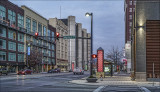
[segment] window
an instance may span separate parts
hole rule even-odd
[[[24,28],[24,17],[19,14],[18,15],[18,27]]]
[[[1,26],[0,27],[0,36],[2,37],[6,37],[6,28],[5,28]]]
[[[130,1],[130,5],[132,5],[132,1]]]
[[[129,22],[129,26],[131,27],[132,26],[132,22]]]
[[[55,64],[55,59],[52,59],[53,64]]]
[[[43,36],[47,36],[46,28],[47,27],[43,26]]]
[[[24,54],[18,54],[18,62],[24,62]]]
[[[54,41],[54,32],[52,32],[52,41]]]
[[[23,42],[24,42],[24,34],[18,33],[18,41]]]
[[[136,5],[136,1],[134,1],[134,5]]]
[[[12,61],[16,61],[16,53],[8,53],[8,57],[9,59],[7,60]]]
[[[129,8],[129,12],[132,12],[132,8]]]
[[[50,30],[48,28],[48,36],[51,36],[50,34]],[[50,37],[48,38],[50,41]]]
[[[48,50],[48,53],[50,57],[51,55],[51,51]]]
[[[48,58],[49,65],[51,62],[51,58]]]
[[[38,32],[41,36],[42,34],[42,26],[39,22],[38,24]]]
[[[34,37],[33,39],[33,43],[37,43],[37,41]]]
[[[16,51],[16,43],[14,42],[9,41],[8,44],[8,49],[11,50]]]
[[[132,15],[129,15],[129,19],[131,20],[132,19]]]
[[[0,49],[6,49],[6,40],[0,39]]]
[[[18,44],[18,51],[20,52],[24,52],[24,45],[22,44]]]
[[[52,44],[48,43],[48,49],[51,49],[51,45]]]
[[[15,27],[16,23],[16,15],[14,11],[8,10],[8,18],[10,21],[10,25],[14,27]]]
[[[27,32],[31,32],[31,19],[27,17],[26,20],[26,26]]]
[[[6,11],[5,7],[4,7],[0,5],[0,19],[7,19],[5,18],[6,16]]]
[[[31,40],[31,36],[27,36],[26,38],[28,42],[29,41]]]
[[[52,44],[51,48],[52,46],[52,50],[54,50],[54,44]]]
[[[2,51],[0,51],[0,61],[6,61],[6,52]]]
[[[55,57],[54,51],[52,51],[52,57]]]
[[[16,40],[16,32],[11,30],[9,30],[8,34],[8,38],[15,40]]]
[[[37,23],[34,19],[32,22],[32,31],[35,32],[37,31]]]

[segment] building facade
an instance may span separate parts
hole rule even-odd
[[[7,67],[7,68],[9,71],[10,72],[15,72],[19,70],[24,68],[25,66],[25,60],[24,55],[25,57],[24,44],[25,44],[24,40],[24,36],[25,32],[24,32],[20,29],[24,27],[24,10],[17,6],[7,0],[5,1],[0,1],[0,68]]]
[[[16,72],[19,70],[26,68],[30,68],[34,71],[41,72],[47,71],[53,67],[56,63],[55,58],[56,58],[55,51],[55,43],[53,37],[51,41],[50,38],[46,38],[44,37],[40,38],[35,37],[35,32],[38,32],[40,36],[50,36],[54,37],[56,30],[56,29],[49,25],[48,24],[48,20],[43,17],[31,9],[25,6],[19,7],[16,5],[12,3],[7,0],[3,1],[0,1],[0,48],[0,68],[5,67],[10,71],[8,72]]]
[[[158,0],[138,0],[136,4],[136,6],[133,23],[132,36],[132,75],[137,81],[142,81],[154,79],[156,78],[156,79],[160,78],[160,17],[160,13],[156,11],[160,11],[160,1]]]
[[[59,40],[56,40],[56,61],[57,61],[56,63],[57,67],[61,69],[61,71],[65,71],[68,70],[68,40],[66,39],[59,38]],[[60,20],[56,18],[50,18],[49,20],[49,24],[54,27],[56,28],[56,33],[57,31],[60,35],[59,34],[60,38],[62,36],[67,36],[68,34],[68,27],[65,23]]]
[[[135,10],[136,0],[124,0],[124,6],[125,18],[124,16],[125,24],[125,43],[127,43],[127,41],[131,41],[131,29],[132,25],[133,17]]]

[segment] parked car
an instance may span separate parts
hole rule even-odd
[[[28,69],[24,69],[26,70],[22,70],[18,71],[17,75],[18,73],[18,75],[23,74],[24,75],[28,74],[32,74],[32,70]]]
[[[8,70],[5,68],[1,68],[0,71],[0,75],[4,74],[8,75]]]
[[[56,69],[52,69],[48,70],[48,73],[60,73],[62,71],[58,68],[54,68]]]
[[[71,70],[70,68],[69,72],[73,72],[72,68]]]
[[[48,69],[48,73],[53,73],[54,69],[50,69],[49,71]]]
[[[84,74],[84,70],[82,68],[78,68],[78,67],[74,69],[73,72],[74,76],[76,74]]]

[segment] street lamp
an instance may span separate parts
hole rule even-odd
[[[88,13],[88,12],[84,15],[88,17],[91,16],[91,59],[90,66],[91,64],[90,69],[90,75],[94,75],[92,73],[92,66],[93,68],[92,63],[93,58],[92,60],[93,48],[93,31],[92,33],[93,29],[93,13]]]

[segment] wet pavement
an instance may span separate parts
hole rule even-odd
[[[68,83],[68,81],[84,78],[84,77],[89,76],[89,72],[87,72],[83,75],[73,75],[73,73],[69,73],[51,74],[44,74],[28,75],[24,75],[6,76],[1,76],[0,85],[0,92],[91,92],[95,90],[98,86],[80,85]]]

